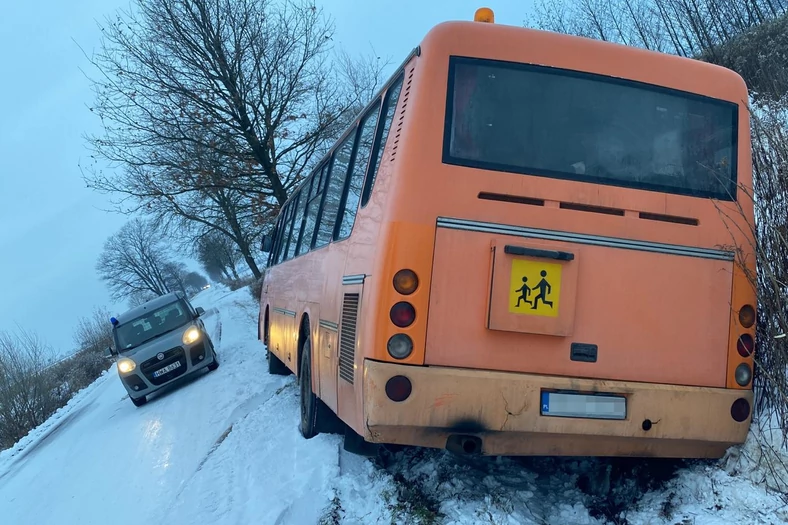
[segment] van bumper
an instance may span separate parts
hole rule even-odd
[[[149,395],[172,384],[177,383],[191,376],[200,370],[204,369],[214,361],[213,346],[210,344],[201,348],[199,354],[205,356],[203,360],[193,359],[190,351],[192,347],[187,347],[182,358],[183,366],[183,371],[173,374],[173,376],[158,384],[154,384],[152,376],[143,372],[140,368],[139,364],[132,372],[124,374],[118,371],[118,374],[124,387],[131,398],[136,399]]]
[[[479,453],[486,455],[624,456],[680,458],[720,458],[730,446],[743,443],[747,437],[752,415],[739,424],[731,415],[732,404],[739,398],[745,399],[752,407],[753,391],[573,378],[457,368],[409,366],[364,360],[364,438],[370,442],[446,448],[448,443],[465,436],[474,436],[482,441]],[[542,415],[540,401],[543,390],[620,394],[626,397],[626,418],[619,420],[561,417]],[[385,391],[386,382],[395,375],[403,375],[411,381],[412,393],[401,403],[390,400]]]

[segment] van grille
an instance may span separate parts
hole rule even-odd
[[[164,359],[159,361],[156,356],[140,364],[140,369],[147,379],[154,385],[160,385],[184,374],[187,368],[187,363],[185,353],[182,347],[177,347],[164,352]],[[179,361],[181,366],[169,372],[162,376],[154,378],[153,373],[158,370],[175,362]]]
[[[353,385],[354,379],[355,349],[356,343],[356,330],[359,300],[359,293],[344,294],[341,322],[340,335],[339,364],[339,374],[341,378]]]

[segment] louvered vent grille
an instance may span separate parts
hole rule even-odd
[[[356,330],[359,302],[359,294],[344,294],[340,332],[339,371],[340,377],[353,385],[354,379],[355,347],[356,345]]]

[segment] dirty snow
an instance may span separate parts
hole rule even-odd
[[[550,458],[458,458],[442,451],[408,448],[388,452],[373,460],[347,454],[338,435],[321,435],[305,441],[298,432],[298,394],[293,377],[268,376],[263,346],[256,338],[257,306],[245,288],[232,293],[220,286],[203,292],[193,301],[207,310],[206,321],[218,349],[221,367],[151,399],[147,405],[135,409],[118,380],[115,366],[12,448],[0,453],[0,521],[4,524],[98,524],[111,523],[222,524],[413,523],[576,524],[621,523],[655,524],[782,523],[788,521],[788,502],[779,495],[786,490],[786,457],[768,452],[761,446],[768,434],[753,431],[747,443],[719,462],[678,462],[581,460]]]

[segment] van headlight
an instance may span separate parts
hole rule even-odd
[[[126,358],[122,358],[117,362],[117,366],[118,370],[122,373],[128,373],[132,371],[136,368],[136,364],[133,360]]]
[[[200,337],[200,331],[197,327],[193,326],[185,331],[182,338],[182,342],[187,345],[191,344],[197,341]]]

